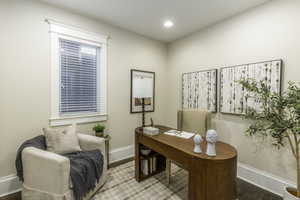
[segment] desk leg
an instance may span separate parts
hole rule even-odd
[[[107,161],[106,159],[107,163],[107,169],[109,169],[109,164],[110,160],[109,155],[109,141],[107,140],[105,140],[105,147],[106,153],[106,157]]]
[[[137,182],[140,182],[141,180],[141,174],[140,169],[141,171],[140,155],[140,145],[138,141],[138,136],[136,133],[135,138],[135,178]]]
[[[167,158],[166,161],[166,168],[165,172],[166,172],[167,183],[169,186],[170,182],[171,170],[171,160]]]

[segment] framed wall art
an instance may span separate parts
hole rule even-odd
[[[249,94],[237,81],[244,79],[254,79],[257,81],[265,80],[270,87],[273,92],[281,93],[282,60],[273,60],[269,61],[247,64],[229,67],[225,67],[220,69],[220,102],[219,104],[221,113],[236,114],[244,114],[247,112],[247,108],[251,107],[258,110],[260,107],[260,102],[254,98],[248,98]]]
[[[186,73],[182,74],[182,109],[205,109],[211,112],[217,112],[217,69],[213,69],[211,70],[206,70],[194,72]]]
[[[147,91],[147,98],[144,98],[145,110],[145,112],[154,112],[155,108],[155,72],[137,70],[133,69],[131,71],[131,85],[130,106],[130,112],[133,113],[141,113],[142,111],[142,99],[140,98],[135,98],[134,95],[138,92],[133,90],[141,90],[141,86],[140,84],[142,79],[142,83],[146,83],[146,87],[145,90],[149,90],[149,88],[151,88],[151,92]]]

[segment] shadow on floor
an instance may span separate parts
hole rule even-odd
[[[251,184],[244,181],[240,179],[238,179],[238,199],[241,200],[282,200],[282,198],[270,192],[264,190]]]

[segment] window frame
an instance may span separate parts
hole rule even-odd
[[[75,123],[84,123],[104,121],[107,120],[107,40],[107,36],[87,32],[74,27],[69,26],[61,24],[48,20],[47,21],[50,25],[51,56],[51,95],[50,93],[51,111],[50,118],[49,120],[50,126],[56,126],[69,125]],[[90,45],[99,47],[99,51],[100,59],[97,65],[97,84],[99,97],[96,98],[101,102],[96,102],[100,104],[98,108],[100,112],[85,112],[65,114],[61,114],[59,109],[60,105],[60,83],[61,85],[60,76],[60,55],[59,40],[60,38],[82,43]]]

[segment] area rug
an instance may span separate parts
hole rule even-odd
[[[171,168],[172,169],[171,174],[172,174],[171,183],[167,185],[165,172],[158,174],[139,183],[135,181],[134,175],[135,171],[134,166],[134,162],[132,161],[109,170],[108,179],[106,183],[97,194],[94,198],[96,200],[162,200],[183,200],[187,199],[188,181],[188,172],[180,168],[173,164]]]

